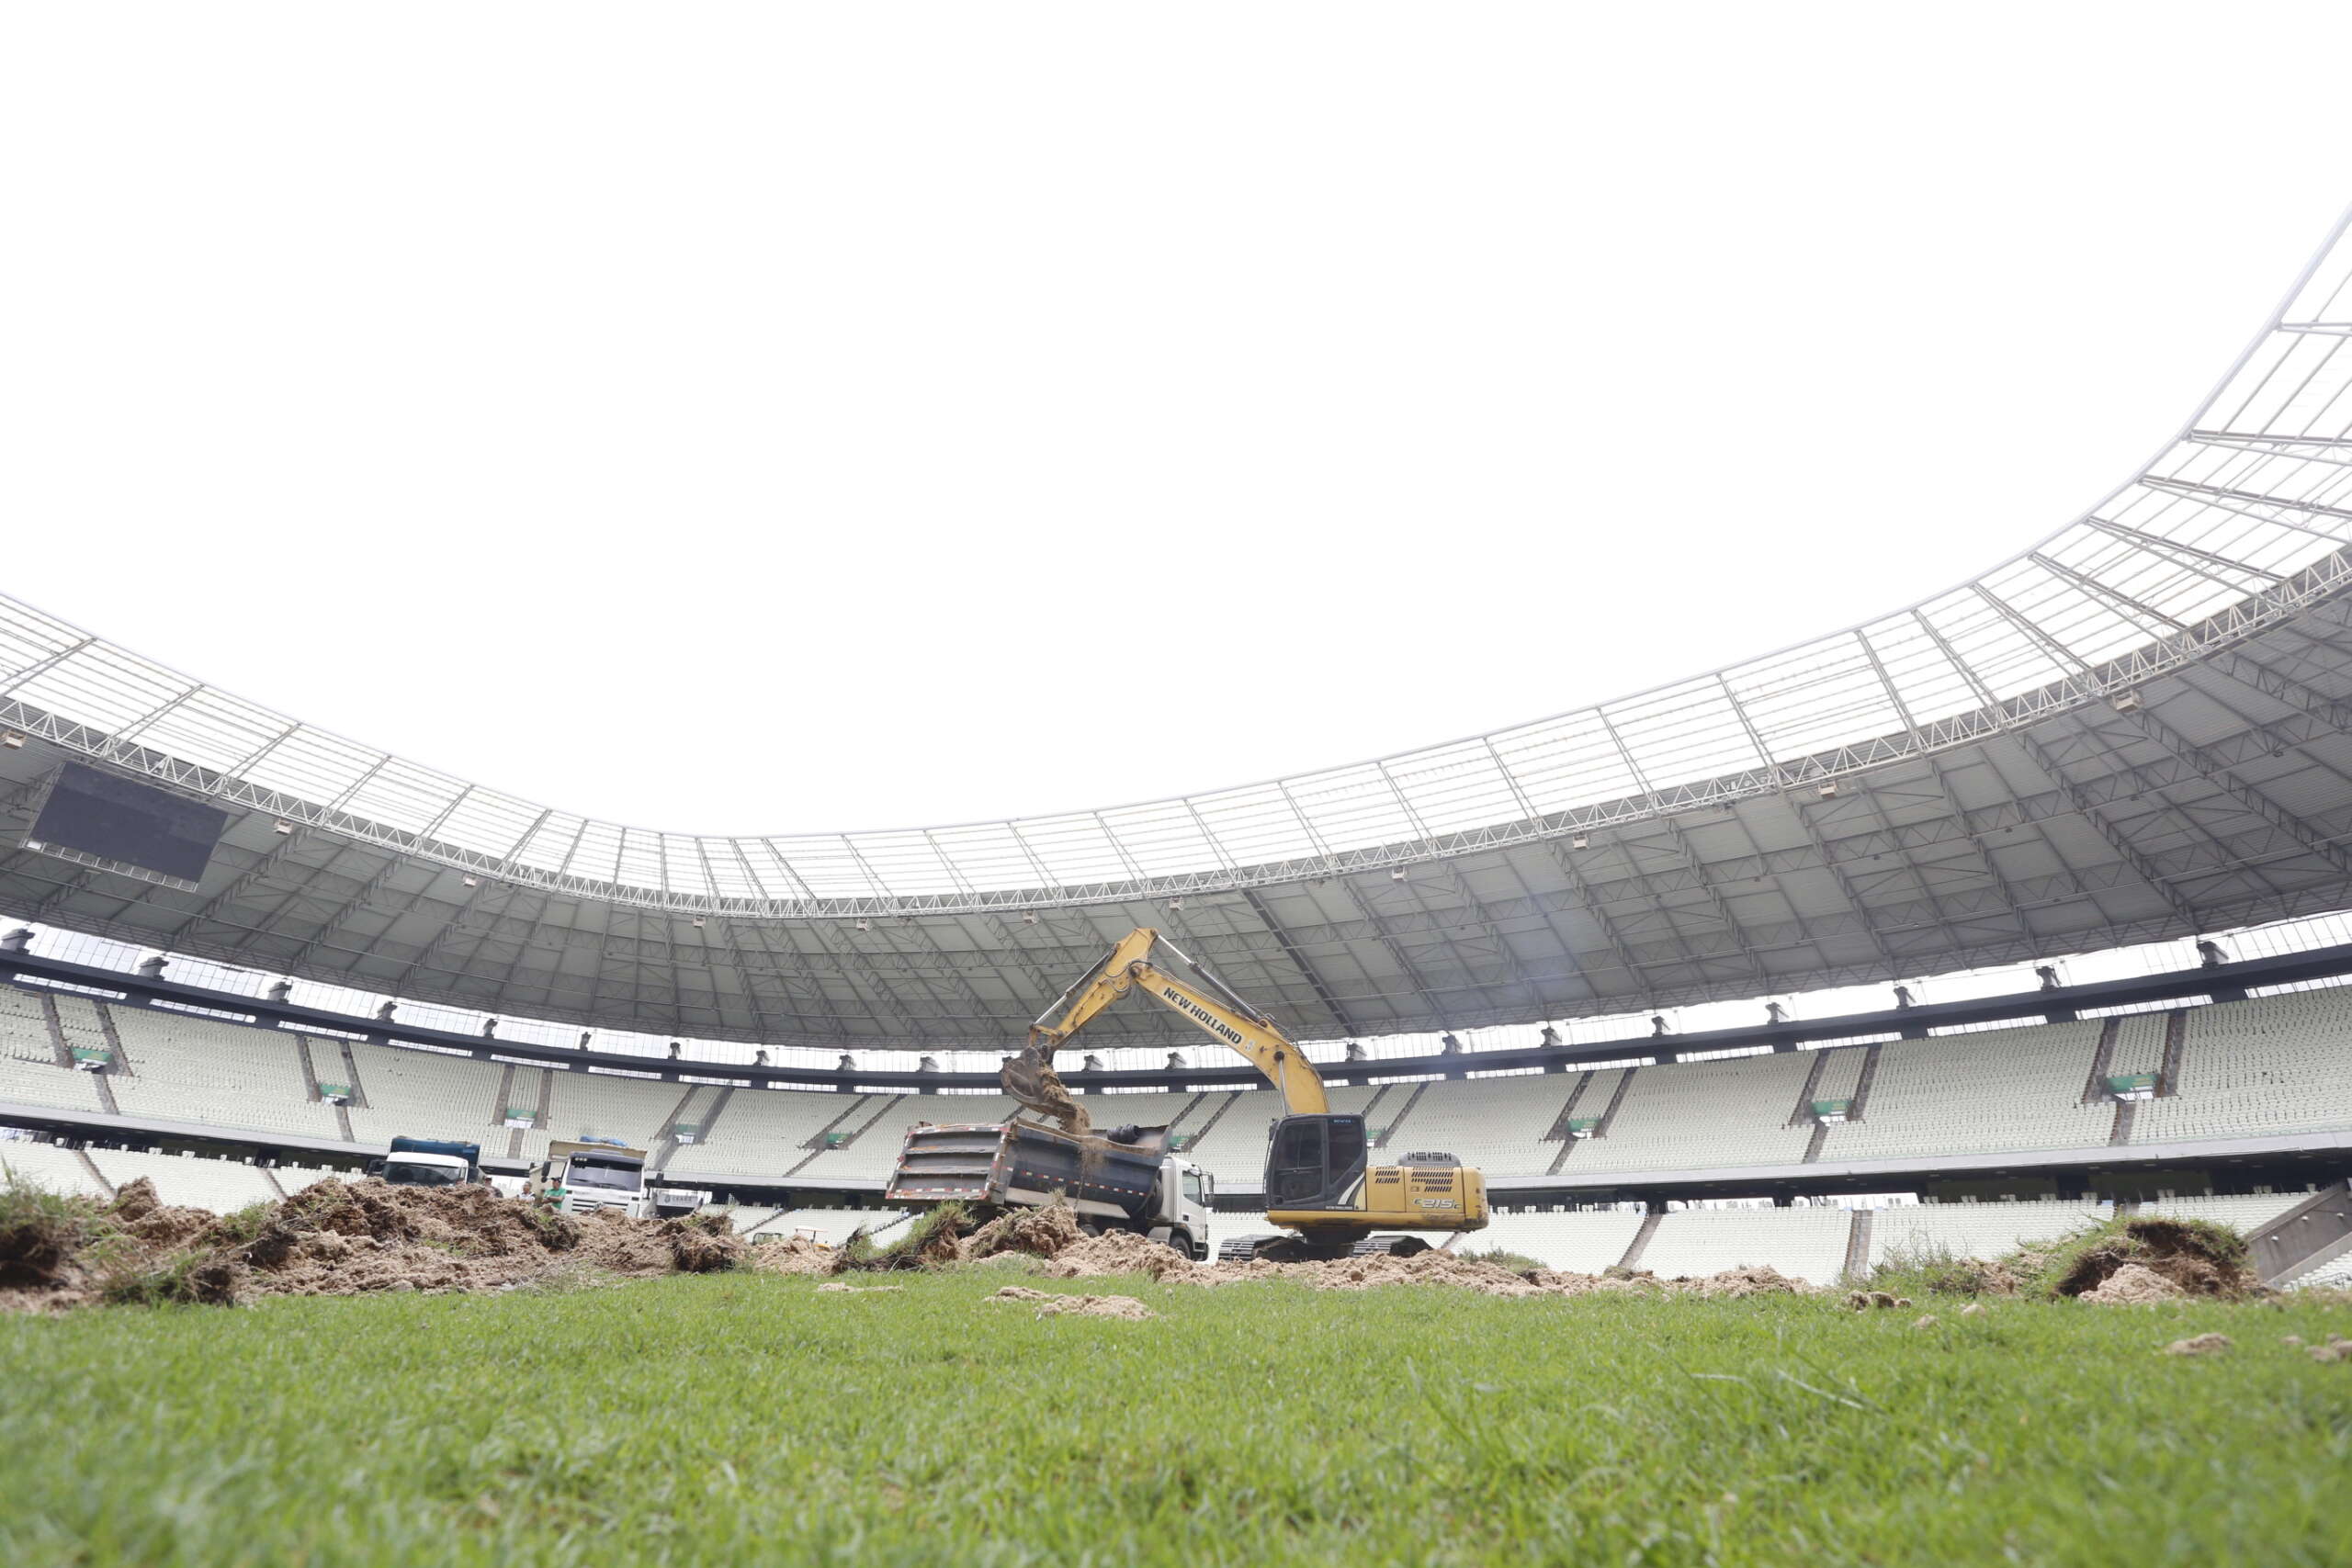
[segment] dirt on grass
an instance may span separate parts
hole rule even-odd
[[[2205,1223],[2153,1215],[2131,1215],[2119,1219],[2076,1245],[2054,1247],[2047,1262],[2049,1292],[2099,1304],[2132,1304],[2184,1297],[2238,1299],[2258,1292],[2261,1282],[2248,1264],[2246,1245],[2232,1229]]]
[[[1068,1295],[1041,1292],[1021,1286],[1006,1286],[983,1300],[983,1304],[1033,1304],[1037,1317],[1059,1315],[1083,1315],[1140,1321],[1157,1318],[1159,1314],[1133,1297],[1112,1295]]]
[[[73,1224],[44,1227],[45,1241],[0,1242],[0,1278],[21,1280],[22,1288],[0,1293],[0,1308],[45,1311],[96,1303],[188,1302],[222,1304],[276,1295],[342,1295],[385,1292],[497,1291],[540,1283],[563,1272],[639,1277],[738,1269],[748,1249],[718,1214],[650,1221],[602,1216],[583,1222],[480,1184],[432,1189],[386,1184],[379,1179],[320,1181],[282,1201],[226,1216],[160,1203],[152,1182],[141,1178],[123,1187],[110,1204],[80,1198],[50,1201]]]

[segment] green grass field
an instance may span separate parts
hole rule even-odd
[[[1323,1294],[1283,1284],[1204,1290],[1087,1280],[1141,1297],[1165,1315],[1149,1323],[1035,1316],[979,1302],[1010,1273],[906,1277],[902,1294],[820,1295],[810,1280],[722,1274],[537,1295],[277,1300],[252,1309],[127,1308],[0,1323],[0,1562],[9,1564],[552,1563],[1946,1563],[2340,1564],[2352,1561],[2352,1362],[2318,1366],[2280,1338],[2352,1332],[2352,1310],[2321,1305],[2129,1309],[2013,1304],[1915,1331],[1910,1312],[1852,1315],[1827,1300],[1497,1300],[1443,1288]],[[2234,1351],[2197,1360],[2156,1354],[2168,1340],[2211,1328],[2234,1337]]]

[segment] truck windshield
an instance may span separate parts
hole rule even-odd
[[[387,1164],[384,1174],[390,1183],[435,1187],[462,1184],[467,1179],[467,1172],[461,1168],[420,1163],[414,1164],[394,1160]]]
[[[609,1163],[575,1157],[571,1163],[566,1177],[567,1184],[571,1186],[635,1190],[641,1187],[641,1165]]]

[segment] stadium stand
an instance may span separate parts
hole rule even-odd
[[[0,1168],[13,1179],[30,1181],[51,1191],[104,1199],[110,1196],[91,1175],[80,1157],[73,1151],[55,1145],[28,1140],[0,1141]]]
[[[806,1145],[822,1127],[852,1111],[859,1097],[836,1093],[782,1090],[739,1090],[729,1102],[725,1117],[708,1142],[700,1142],[682,1151],[672,1162],[677,1170],[713,1179],[776,1180],[812,1157]]]
[[[330,1083],[344,1075],[341,1053],[346,1049],[356,1070],[358,1099],[347,1110],[356,1139],[380,1145],[398,1135],[449,1137],[493,1144],[491,1112],[498,1078],[497,1069],[490,1065],[433,1052],[315,1038],[310,1045],[321,1078]]]
[[[2125,1015],[2117,1019],[2115,1047],[2107,1067],[2108,1077],[2154,1076],[2161,1070],[2167,1032],[2167,1014],[2160,1011]]]
[[[2140,1105],[2134,1142],[2258,1135],[2344,1127],[2352,1118],[2352,998],[2343,987],[2194,1009],[2187,1012],[2181,1077],[2175,1093]]]
[[[1726,1166],[1801,1163],[1815,1127],[1810,1120],[1791,1125],[1787,1121],[1815,1062],[1809,1054],[1781,1054],[1709,1062],[1668,1069],[1650,1068],[1635,1072],[1604,1136],[1583,1141],[1574,1156],[1578,1171],[1680,1169]]]
[[[2143,1203],[2138,1213],[2209,1220],[2230,1224],[2247,1234],[2287,1213],[2308,1198],[2308,1192],[2295,1192],[2244,1195],[2199,1196],[2164,1199]]]
[[[862,1226],[871,1237],[887,1243],[890,1233],[912,1216],[908,1211],[858,1210],[805,1208],[789,1211],[743,1233],[755,1238],[763,1235],[789,1236],[813,1234],[815,1239],[832,1246],[841,1246]]]
[[[2352,1290],[2352,1251],[2338,1255],[2293,1278],[2289,1283],[2293,1288]]]
[[[1488,1078],[1437,1085],[1417,1101],[1410,1119],[1396,1130],[1386,1147],[1393,1156],[1421,1149],[1452,1153],[1467,1164],[1487,1168],[1526,1168],[1532,1159],[1542,1157],[1546,1164],[1553,1150],[1539,1142],[1556,1120],[1581,1074]],[[1255,1156],[1262,1165],[1262,1143]]]
[[[1893,1258],[1948,1256],[1958,1258],[1993,1258],[2019,1246],[2052,1241],[2083,1225],[2107,1217],[2111,1208],[2082,1200],[1980,1203],[1932,1203],[1878,1210],[1873,1214],[1868,1260],[1873,1267]]]
[[[170,1205],[198,1208],[224,1213],[277,1198],[277,1191],[260,1169],[243,1162],[194,1156],[96,1149],[87,1153],[109,1183],[118,1189],[141,1177],[152,1179],[160,1201]]]
[[[1819,1157],[1824,1162],[2107,1144],[2115,1115],[2111,1103],[2080,1103],[2101,1026],[2094,1021],[2076,1021],[1890,1043],[1876,1048],[1881,1055],[1859,1120],[1830,1125]]]
[[[1742,1266],[1769,1265],[1788,1275],[1825,1286],[1836,1282],[1844,1272],[1853,1215],[1846,1210],[1824,1206],[1801,1208],[1690,1209],[1663,1214],[1634,1266],[1664,1278],[1709,1275]]]
[[[1479,1251],[1498,1248],[1528,1256],[1552,1268],[1595,1274],[1620,1262],[1641,1228],[1645,1216],[1638,1209],[1563,1212],[1496,1212],[1487,1229],[1465,1237],[1454,1246],[1455,1251]]]
[[[122,1114],[170,1122],[215,1123],[334,1141],[341,1136],[332,1106],[310,1100],[296,1042],[281,1032],[144,1009],[111,1009],[124,1049],[135,1064],[135,1076],[109,1075],[113,1092]]]

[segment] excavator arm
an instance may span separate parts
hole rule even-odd
[[[1250,1060],[1280,1093],[1288,1114],[1320,1114],[1329,1111],[1324,1085],[1313,1063],[1262,1014],[1151,928],[1139,928],[1122,940],[1096,967],[1063,993],[1031,1026],[1026,1049],[1005,1062],[1000,1078],[1007,1093],[1027,1109],[1081,1135],[1090,1129],[1086,1112],[1061,1085],[1051,1066],[1057,1050],[1108,1006],[1138,990]],[[1163,953],[1171,963],[1154,962]]]

